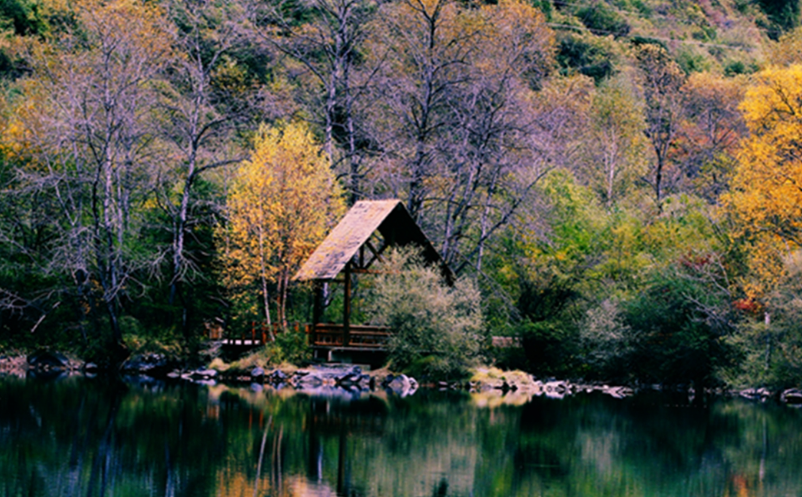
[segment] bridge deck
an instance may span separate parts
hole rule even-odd
[[[388,343],[392,334],[387,328],[367,325],[350,325],[347,334],[344,326],[340,324],[321,323],[316,325],[303,325],[296,323],[289,328],[297,332],[304,332],[308,337],[308,342],[313,349],[319,349],[328,350],[332,349],[341,350],[386,352]],[[283,331],[278,325],[267,326],[255,323],[250,332],[237,336],[218,336],[210,337],[224,346],[246,348],[254,348],[262,346],[271,341],[269,331],[273,331],[273,337]]]

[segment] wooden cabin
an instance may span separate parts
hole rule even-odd
[[[373,266],[389,247],[419,246],[424,260],[440,267],[446,281],[454,282],[454,275],[399,199],[358,201],[310,256],[293,279],[297,281],[314,281],[315,297],[313,321],[309,328],[309,344],[317,351],[328,353],[327,358],[331,361],[333,352],[382,352],[390,335],[389,330],[373,326],[355,325],[351,323],[352,285],[357,275],[377,273]],[[334,323],[320,322],[323,311],[324,288],[331,283],[344,284],[344,296],[342,322]]]

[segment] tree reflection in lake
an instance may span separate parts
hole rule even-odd
[[[802,412],[778,405],[756,405],[736,399],[718,399],[687,406],[687,398],[647,393],[621,400],[589,394],[559,400],[535,398],[521,405],[508,405],[459,393],[421,391],[405,399],[383,394],[320,396],[219,386],[205,387],[186,384],[133,384],[76,377],[53,382],[0,377],[0,495],[106,496],[182,495],[205,496],[525,496],[535,495],[610,496],[674,495],[679,496],[802,495],[802,475],[797,466],[802,457]]]

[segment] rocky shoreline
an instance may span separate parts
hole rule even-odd
[[[478,367],[468,381],[420,383],[414,378],[387,370],[365,371],[358,365],[340,364],[323,364],[300,368],[288,365],[278,368],[267,369],[257,366],[246,370],[224,367],[206,367],[189,369],[161,354],[147,353],[134,355],[122,364],[118,372],[124,377],[186,381],[202,384],[231,383],[251,384],[253,388],[271,387],[275,389],[290,388],[297,390],[339,389],[352,392],[363,392],[381,389],[403,396],[414,394],[421,387],[443,390],[461,390],[473,393],[490,393],[530,397],[537,396],[559,399],[578,394],[597,392],[615,398],[625,398],[644,390],[662,390],[659,385],[637,388],[627,386],[569,382],[564,380],[539,380],[522,371],[504,371],[490,367]],[[0,375],[46,377],[80,374],[95,376],[102,373],[95,364],[83,362],[58,352],[39,351],[26,356],[21,354],[0,354]],[[707,390],[705,395],[737,396],[750,400],[764,402],[773,399],[788,405],[802,406],[802,389],[793,388],[780,391],[771,391],[765,388],[752,388],[740,390]],[[692,387],[683,391],[691,403],[698,394]]]

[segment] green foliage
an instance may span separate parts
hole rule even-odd
[[[786,273],[778,283],[774,292],[768,297],[765,307],[747,307],[745,316],[738,324],[737,330],[728,340],[731,346],[741,353],[736,367],[727,370],[725,380],[736,386],[741,387],[760,385],[778,389],[798,386],[802,381],[802,309],[802,253],[796,251],[787,257],[784,262]]]
[[[0,0],[0,32],[7,30],[11,30],[14,34],[22,36],[43,34],[45,24],[39,13],[39,4],[37,3],[24,0]]]
[[[380,268],[386,273],[378,276],[368,306],[372,321],[379,325],[389,327],[394,333],[389,345],[389,355],[394,367],[403,368],[413,367],[432,379],[462,377],[478,357],[484,328],[479,292],[473,282],[466,278],[459,278],[452,287],[443,282],[437,268],[426,266],[416,252],[402,249],[390,253]]]
[[[798,0],[756,0],[760,7],[766,14],[770,21],[768,32],[769,37],[776,40],[785,31],[791,30],[799,25],[800,9],[800,4]]]
[[[585,36],[569,32],[564,32],[558,38],[558,43],[556,59],[564,75],[574,71],[592,78],[598,84],[613,75],[618,61],[618,57],[608,40],[591,36]]]
[[[607,380],[632,381],[633,372],[631,360],[634,352],[641,343],[639,334],[627,324],[622,303],[613,298],[608,298],[588,309],[580,325],[580,340],[584,363],[590,376]]]
[[[276,334],[275,341],[266,346],[270,358],[270,362],[274,364],[287,363],[300,366],[306,365],[312,358],[312,351],[309,346],[307,335],[301,331],[297,331],[286,330],[286,331]]]
[[[684,73],[689,74],[697,72],[709,72],[713,66],[709,54],[705,54],[702,50],[690,48],[684,48],[675,55],[675,59]]]
[[[638,378],[659,383],[709,385],[715,381],[717,371],[726,366],[731,354],[723,337],[730,332],[728,313],[730,309],[729,294],[716,285],[717,274],[713,256],[708,255],[688,256],[668,271],[662,271],[653,275],[648,287],[625,305],[626,318],[625,322],[639,338],[631,359]]]
[[[577,9],[575,14],[588,29],[595,34],[600,35],[612,35],[616,37],[622,37],[628,35],[631,29],[630,25],[620,14],[610,7],[603,1],[598,1],[588,5]]]
[[[566,322],[553,319],[546,321],[532,321],[526,320],[519,328],[519,333],[528,365],[528,370],[539,377],[562,376],[572,376],[576,374],[576,360],[577,344],[575,338],[575,330]]]

